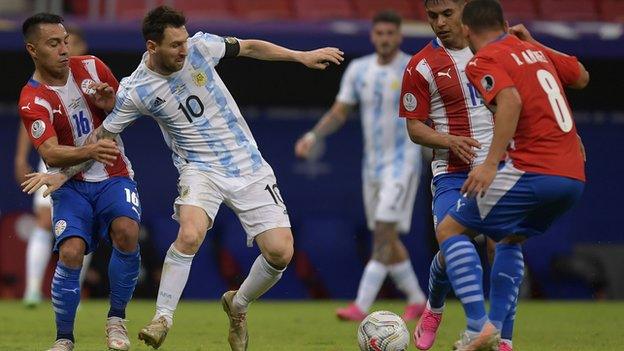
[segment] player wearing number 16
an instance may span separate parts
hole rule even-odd
[[[59,16],[43,13],[27,18],[22,27],[27,50],[35,63],[35,73],[21,91],[19,103],[19,113],[33,145],[56,177],[67,177],[68,181],[52,193],[53,223],[55,238],[54,249],[59,255],[51,289],[57,332],[56,341],[51,351],[71,351],[74,346],[73,330],[76,311],[80,298],[79,277],[84,255],[95,250],[100,240],[112,241],[113,249],[109,265],[110,291],[110,307],[106,328],[108,348],[112,350],[128,350],[130,345],[124,324],[126,306],[132,295],[138,277],[140,260],[138,241],[139,224],[141,211],[131,165],[125,154],[121,137],[82,146],[91,131],[100,126],[106,115],[114,106],[114,101],[102,101],[95,96],[101,93],[113,94],[119,84],[108,67],[95,56],[69,56],[68,35]],[[59,168],[78,165],[87,161],[86,166],[72,177]],[[31,175],[26,190],[33,192],[39,187],[36,176]]]
[[[113,138],[137,119],[144,115],[153,117],[160,126],[167,144],[173,152],[172,159],[180,174],[178,184],[179,194],[174,205],[174,218],[181,224],[177,239],[168,250],[164,263],[154,319],[139,332],[139,338],[155,349],[161,345],[173,323],[173,315],[187,281],[193,258],[212,225],[222,202],[235,211],[247,234],[247,244],[257,243],[261,252],[239,290],[224,293],[222,302],[230,321],[229,342],[232,350],[246,350],[248,342],[246,316],[249,304],[261,296],[279,280],[293,256],[293,239],[288,215],[272,169],[262,156],[248,126],[234,100],[214,68],[221,59],[244,56],[265,60],[297,61],[311,68],[324,69],[331,63],[339,64],[343,60],[341,51],[332,47],[306,52],[292,51],[264,41],[227,38],[200,32],[190,37],[185,27],[186,20],[183,14],[169,7],[161,6],[150,11],[143,20],[143,32],[147,50],[134,74],[122,80],[114,109],[94,134],[99,138]]]

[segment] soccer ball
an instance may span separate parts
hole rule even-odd
[[[360,324],[358,330],[358,342],[361,351],[407,351],[409,344],[409,332],[405,323],[398,315],[388,311],[378,311],[370,314]]]

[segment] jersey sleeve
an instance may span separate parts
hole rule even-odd
[[[193,36],[192,40],[197,42],[201,46],[202,50],[209,60],[210,58],[209,62],[215,67],[223,57],[224,59],[226,52],[226,38],[219,36],[208,33],[198,32]],[[232,38],[227,38],[228,39],[234,39]]]
[[[108,132],[119,134],[128,126],[138,119],[142,114],[134,102],[131,95],[129,87],[124,86],[123,81],[117,93],[115,106],[113,110],[103,122],[103,126]]]
[[[56,133],[53,127],[52,120],[52,113],[51,106],[47,100],[37,96],[27,96],[20,99],[18,108],[20,117],[28,133],[28,135],[34,147],[37,148],[47,140],[52,137],[56,137]]]
[[[357,93],[356,84],[357,77],[356,68],[356,64],[352,62],[347,68],[341,80],[340,89],[338,94],[336,98],[336,101],[351,105],[356,105],[359,100],[359,94]]]
[[[116,92],[120,86],[118,81],[108,66],[102,61],[99,58],[95,57],[96,67],[99,78],[100,76],[100,81],[104,83],[108,83]]]
[[[403,76],[401,92],[401,97],[399,109],[399,118],[416,119],[421,121],[425,121],[429,119],[431,100],[431,96],[429,87],[429,83],[417,69],[412,60],[405,69]]]
[[[561,83],[565,86],[572,85],[578,81],[580,77],[581,71],[578,59],[574,56],[565,55],[565,54],[558,53],[546,47],[539,45],[540,49],[545,53],[554,65]]]
[[[491,104],[500,91],[506,88],[516,86],[502,65],[493,58],[488,56],[477,56],[472,59],[467,66],[466,73],[469,80],[477,89],[487,104]]]

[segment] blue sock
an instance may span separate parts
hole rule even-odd
[[[524,263],[521,245],[517,244],[512,245],[508,244],[497,244],[496,247],[495,257],[491,271],[490,304],[489,320],[500,330],[503,330],[503,325],[508,316],[517,303],[519,288],[522,282],[524,271]],[[510,329],[509,334],[512,335],[513,325],[513,320]]]
[[[439,251],[434,257],[431,264],[429,282],[429,294],[428,301],[431,308],[435,309],[439,309],[444,306],[446,297],[452,287],[447,275],[445,268],[440,262],[439,258],[441,254]]]
[[[441,250],[445,258],[446,264],[446,271],[455,293],[462,303],[467,319],[467,330],[474,332],[480,332],[487,320],[484,301],[482,282],[483,271],[480,263],[480,259],[474,246],[466,236],[462,235],[458,235],[448,239],[441,244]]]
[[[511,341],[513,336],[513,331],[516,313],[517,303],[512,306],[512,308],[508,314],[503,324],[501,332],[501,339],[507,340]]]
[[[113,246],[112,254],[109,263],[110,299],[110,309],[107,317],[114,317],[125,318],[125,309],[131,298],[137,282],[140,266],[140,251],[138,247],[135,252],[129,253],[124,253]]]
[[[58,260],[51,288],[53,308],[55,315],[55,319],[57,331],[57,339],[68,339],[74,341],[74,337],[73,333],[76,310],[80,300],[80,288],[79,279],[81,268],[74,269],[68,268]]]

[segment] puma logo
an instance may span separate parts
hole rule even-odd
[[[412,67],[408,67],[406,70],[411,77],[412,74]]]
[[[52,114],[56,113],[61,114],[62,114],[61,106],[59,103],[58,108],[59,109],[54,110],[56,109],[52,109]]]
[[[438,72],[437,75],[439,77],[443,77],[445,76],[449,78],[449,79],[453,79],[452,78],[450,74],[450,72],[451,68],[450,68],[446,71],[448,72]]]
[[[502,272],[499,272],[498,275],[502,277],[507,278],[511,280],[514,285],[515,283],[516,278],[513,277]]]
[[[78,292],[79,288],[70,289],[62,288],[61,289],[61,290],[75,293],[76,295]]]
[[[469,62],[469,64],[467,65],[472,66],[477,66],[477,62],[478,58],[473,61]]]
[[[29,102],[26,106],[22,106],[21,109],[24,110],[30,110],[30,104]]]

